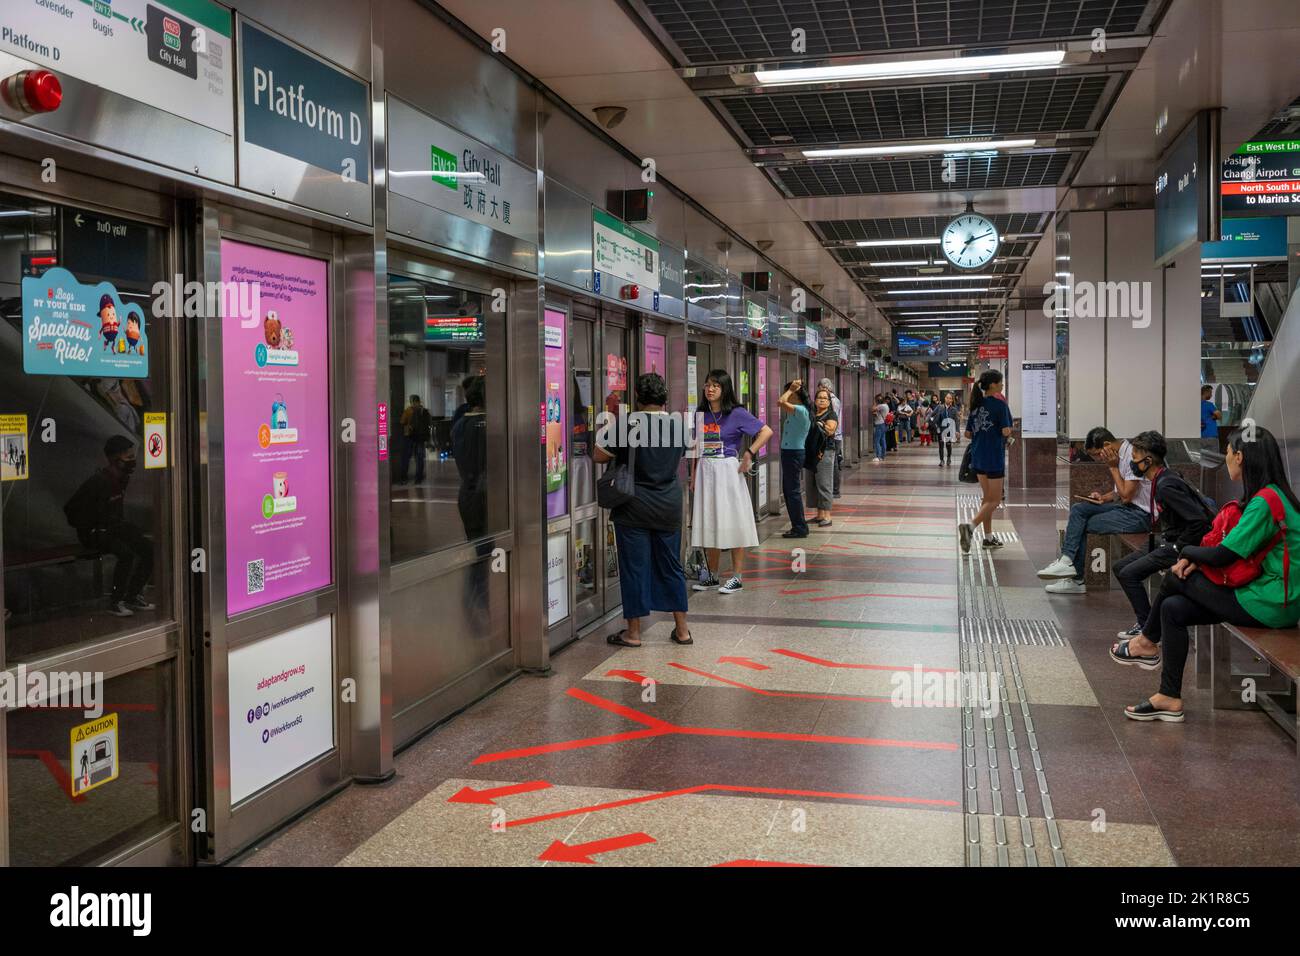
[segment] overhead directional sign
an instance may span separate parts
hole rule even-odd
[[[233,134],[234,120],[231,93],[231,13],[227,8],[209,0],[6,0],[0,25],[0,52],[5,52],[228,135]],[[129,143],[116,144],[115,148],[131,153]]]

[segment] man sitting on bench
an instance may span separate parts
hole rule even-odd
[[[1167,443],[1159,431],[1144,431],[1133,439],[1132,471],[1150,483],[1154,510],[1151,526],[1153,534],[1158,529],[1163,532],[1163,539],[1150,551],[1138,550],[1115,562],[1112,569],[1134,610],[1136,623],[1129,630],[1118,633],[1121,640],[1141,635],[1143,626],[1150,615],[1151,607],[1144,581],[1153,574],[1169,569],[1177,562],[1179,549],[1189,545],[1198,545],[1211,528],[1213,513],[1203,497],[1177,472],[1166,468]]]
[[[87,478],[64,506],[65,515],[83,545],[115,556],[116,561],[108,613],[121,617],[154,609],[154,605],[143,598],[142,591],[151,578],[153,557],[152,541],[139,529],[124,519],[124,495],[136,465],[135,445],[121,434],[109,437],[104,447],[107,465]]]
[[[1133,448],[1128,440],[1119,441],[1106,427],[1099,426],[1089,430],[1083,448],[1089,457],[1109,466],[1114,489],[1104,495],[1094,491],[1086,500],[1075,502],[1071,507],[1061,556],[1036,573],[1039,577],[1060,579],[1046,586],[1046,591],[1055,594],[1086,594],[1084,582],[1087,534],[1123,534],[1149,531],[1151,526],[1151,484],[1132,470]]]

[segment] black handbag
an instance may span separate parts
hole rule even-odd
[[[635,448],[631,446],[628,450],[628,463],[612,463],[602,474],[596,483],[596,499],[599,506],[606,509],[615,509],[631,502],[636,497],[635,480]]]
[[[971,467],[971,456],[974,445],[968,445],[963,455],[958,472],[958,481],[966,483],[978,483],[979,479]]]

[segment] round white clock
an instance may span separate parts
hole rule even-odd
[[[966,212],[951,220],[942,233],[940,246],[945,257],[953,266],[961,269],[974,270],[982,268],[991,262],[997,251],[1000,239],[996,228],[988,218],[973,212]]]

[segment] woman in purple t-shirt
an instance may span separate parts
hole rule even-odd
[[[764,447],[773,431],[737,402],[731,378],[725,370],[716,369],[709,372],[704,384],[696,419],[696,441],[691,478],[693,496],[691,546],[705,548],[708,577],[693,586],[698,592],[718,587],[719,593],[728,594],[741,590],[746,548],[757,546],[758,540],[753,508],[745,478],[752,465],[755,450]],[[733,575],[721,586],[718,577],[721,549],[730,549]],[[743,454],[737,457],[743,443]]]

